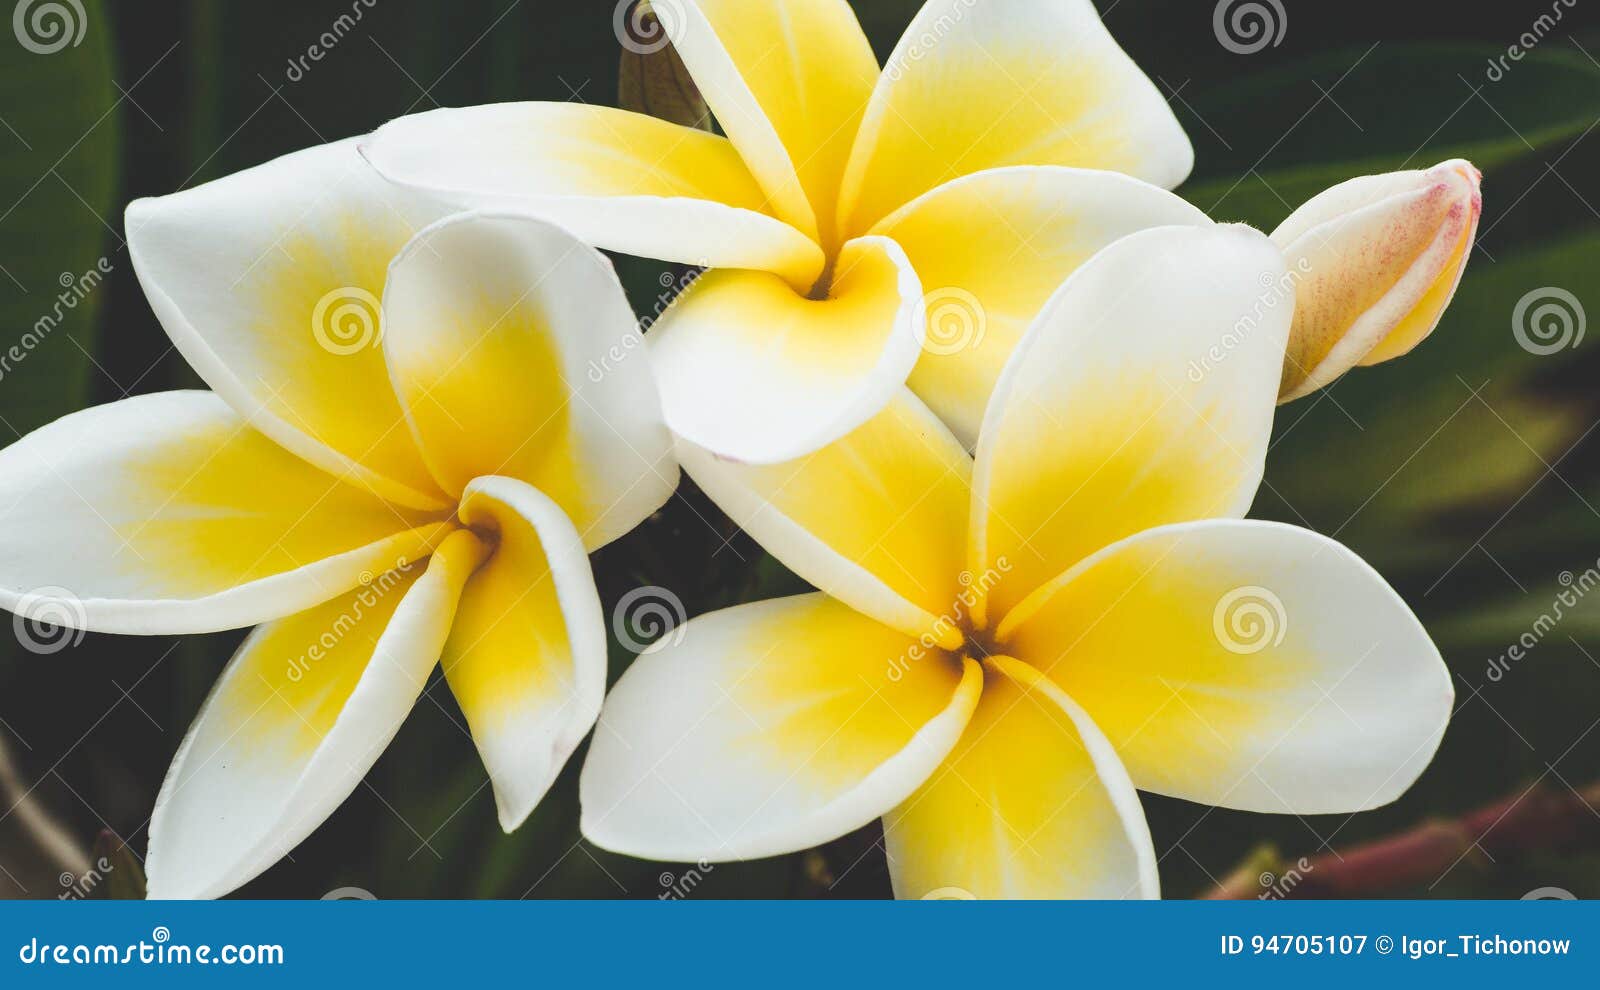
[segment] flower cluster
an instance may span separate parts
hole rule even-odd
[[[1306,529],[1243,519],[1261,482],[1275,407],[1418,345],[1437,325],[1467,262],[1482,206],[1469,163],[1350,180],[1308,201],[1271,234],[1216,222],[1171,192],[1191,171],[1193,150],[1165,100],[1102,26],[1089,0],[929,0],[882,71],[846,0],[675,0],[661,24],[726,136],[604,107],[529,102],[427,112],[127,210],[129,251],[152,308],[210,390],[145,395],[66,416],[0,452],[0,605],[19,611],[44,603],[91,632],[174,635],[253,626],[181,744],[154,808],[147,866],[152,897],[218,897],[248,882],[309,834],[356,788],[441,664],[488,770],[503,828],[520,826],[598,720],[580,783],[583,834],[600,846],[637,856],[705,864],[803,850],[882,818],[897,895],[957,889],[982,897],[1157,896],[1156,860],[1137,789],[1238,809],[1305,814],[1365,810],[1398,797],[1429,763],[1451,713],[1452,683],[1431,640],[1397,593],[1349,550]],[[682,468],[734,520],[817,592],[700,615],[640,657],[606,698],[606,624],[587,555],[634,528],[674,495]],[[602,249],[707,267],[639,337],[637,323]]]

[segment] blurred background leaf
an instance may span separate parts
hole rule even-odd
[[[1544,624],[1558,595],[1600,558],[1600,461],[1595,450],[1597,342],[1532,354],[1512,333],[1518,300],[1553,286],[1575,294],[1585,311],[1600,312],[1592,272],[1599,256],[1600,16],[1583,4],[1550,21],[1551,4],[1286,0],[1282,38],[1245,55],[1217,38],[1211,0],[1097,0],[1109,27],[1170,100],[1197,147],[1196,173],[1180,193],[1218,218],[1271,228],[1311,194],[1353,175],[1471,156],[1485,171],[1481,240],[1458,296],[1435,336],[1405,360],[1352,374],[1329,390],[1282,408],[1256,513],[1336,534],[1386,574],[1432,629],[1457,676],[1458,709],[1437,761],[1401,802],[1368,814],[1306,819],[1227,812],[1146,796],[1167,894],[1203,892],[1266,841],[1288,858],[1325,852],[1485,804],[1523,786],[1581,787],[1600,778],[1600,591]],[[16,434],[89,402],[198,383],[157,326],[128,266],[119,213],[128,199],[183,189],[310,144],[367,131],[391,117],[441,106],[536,98],[617,106],[626,72],[613,28],[614,0],[459,0],[451,4],[366,0],[157,0],[111,5],[88,0],[81,44],[38,56],[0,35],[0,210],[0,307],[0,352],[50,312],[62,272],[81,273],[104,255],[112,274],[20,367],[0,379],[0,411]],[[242,895],[312,897],[350,885],[383,897],[885,897],[888,874],[875,828],[808,853],[736,866],[647,863],[604,853],[577,838],[576,758],[531,820],[512,837],[499,832],[486,779],[448,689],[435,682],[363,787],[313,836]],[[99,637],[44,657],[13,648],[0,667],[0,731],[17,766],[19,793],[85,855],[105,828],[142,853],[150,809],[169,759],[239,634],[169,640]],[[802,587],[689,486],[646,526],[595,557],[607,609],[641,586],[669,591],[686,615]],[[1515,896],[1544,885],[1600,897],[1600,856],[1550,854],[1494,864],[1470,858],[1412,896]],[[0,893],[58,895],[57,869],[15,813],[0,817]],[[659,309],[680,271],[652,260],[617,258],[632,301],[644,316]],[[854,0],[879,58],[887,57],[921,0]],[[1542,629],[1521,660],[1504,661],[1509,647]],[[613,678],[632,654],[613,642]]]

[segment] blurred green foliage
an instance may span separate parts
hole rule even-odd
[[[1486,172],[1480,246],[1438,334],[1407,359],[1354,373],[1328,391],[1283,408],[1256,515],[1301,523],[1344,540],[1390,578],[1435,633],[1458,677],[1458,710],[1438,760],[1404,800],[1372,814],[1307,819],[1246,815],[1146,797],[1166,891],[1179,897],[1205,888],[1264,840],[1292,855],[1338,849],[1433,816],[1450,816],[1534,782],[1581,786],[1600,777],[1600,599],[1586,603],[1498,680],[1487,668],[1549,608],[1565,572],[1582,572],[1600,557],[1600,461],[1594,452],[1596,343],[1538,356],[1518,346],[1510,328],[1517,300],[1543,286],[1562,286],[1600,315],[1593,270],[1600,255],[1600,146],[1590,135],[1600,116],[1600,34],[1588,10],[1571,11],[1526,57],[1490,71],[1548,5],[1291,1],[1282,43],[1247,56],[1217,44],[1209,1],[1100,0],[1111,29],[1169,97],[1197,146],[1197,170],[1181,193],[1216,217],[1271,228],[1307,196],[1353,175],[1470,156]],[[1,443],[84,403],[197,383],[162,335],[132,276],[118,218],[128,199],[185,188],[307,145],[366,131],[392,117],[432,107],[524,99],[616,103],[619,49],[612,32],[613,0],[375,0],[85,2],[88,29],[80,45],[46,56],[0,41],[0,348],[17,340],[50,311],[63,279],[108,259],[112,272],[0,386]],[[364,785],[313,838],[242,893],[310,898],[349,885],[386,897],[657,897],[688,867],[611,856],[577,839],[576,758],[533,818],[513,837],[499,833],[486,779],[448,691],[436,682]],[[239,635],[168,640],[90,637],[79,648],[43,658],[12,650],[0,664],[0,718],[41,798],[87,846],[106,827],[141,849],[154,796],[176,745]],[[654,520],[595,558],[606,604],[642,583],[672,588],[693,613],[802,587],[690,488]],[[884,896],[889,888],[882,854],[870,829],[812,853],[706,870],[694,896]],[[1600,896],[1600,858],[1550,855],[1494,865],[1469,859],[1421,896],[1512,896],[1548,884]],[[855,0],[881,58],[919,5],[917,0]],[[619,259],[637,308],[652,309],[664,265]],[[24,848],[0,821],[0,860],[13,869]],[[327,44],[335,19],[360,7],[359,23]],[[52,866],[27,892],[51,897]],[[613,677],[630,657],[614,645]]]

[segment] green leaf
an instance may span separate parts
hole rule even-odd
[[[1371,49],[1345,49],[1195,95],[1190,105],[1179,104],[1180,116],[1196,147],[1196,172],[1183,191],[1186,198],[1219,219],[1238,220],[1270,230],[1302,202],[1331,185],[1359,175],[1427,166],[1452,157],[1470,158],[1485,173],[1492,188],[1495,171],[1538,150],[1579,137],[1600,114],[1600,68],[1580,55],[1552,48],[1538,50],[1492,83],[1486,76],[1489,60],[1504,54],[1504,49],[1462,44],[1387,44]]]
[[[121,102],[113,85],[110,42],[111,24],[98,0],[85,0],[81,20],[70,7],[55,23],[61,33],[27,38],[32,51],[18,39],[3,37],[6,54],[0,62],[0,185],[5,192],[0,205],[0,446],[86,403],[96,312],[108,274],[127,260],[108,248],[108,242],[120,248],[120,219],[110,215],[117,184]]]

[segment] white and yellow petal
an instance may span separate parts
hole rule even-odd
[[[680,458],[693,480],[729,516],[786,566],[829,595],[911,636],[927,636],[949,648],[960,648],[961,596],[972,464],[965,450],[924,404],[904,389],[882,412],[838,441],[811,454],[779,464],[751,465],[719,458],[685,441],[680,443]]]
[[[461,522],[477,531],[494,533],[493,555],[466,583],[442,657],[442,667],[492,779],[500,823],[507,833],[519,826],[534,809],[599,714],[606,686],[606,645],[604,619],[584,543],[556,503],[528,485],[510,478],[488,477],[469,484],[460,512]]]
[[[1200,210],[1161,188],[1118,173],[1052,166],[1016,166],[979,172],[936,187],[879,222],[872,231],[901,245],[923,285],[928,312],[925,348],[908,383],[970,448],[974,446],[988,400],[1007,359],[1041,308],[1072,272],[1115,239],[1148,227],[1171,225],[1208,226],[1211,222]]]
[[[447,218],[421,232],[393,262],[384,296],[385,354],[393,382],[423,458],[442,489],[457,497],[475,477],[497,475],[520,479],[558,502],[594,550],[629,531],[669,499],[679,479],[642,336],[609,260],[562,229],[522,215],[468,213]]]
[[[847,0],[672,0],[652,5],[711,110],[769,196],[778,214],[830,247],[837,244],[833,231],[840,181],[853,141],[879,73],[875,56]]]
[[[400,727],[420,693],[444,643],[463,583],[488,549],[469,532],[458,529],[424,567],[381,575],[366,587],[289,618],[261,626],[249,636],[218,681],[179,750],[163,784],[151,819],[147,872],[151,899],[217,898],[241,886],[280,859],[309,834],[353,791]]]
[[[1003,571],[984,614],[995,623],[1026,594],[1111,542],[1157,524],[1245,513],[1262,476],[1293,299],[1280,254],[1263,234],[1241,226],[1153,228],[1118,240],[1076,271],[1046,305],[1003,371],[982,426],[975,467],[972,528],[974,572]]]
[[[999,655],[985,661],[983,695],[960,743],[939,770],[907,801],[884,817],[886,849],[895,894],[908,899],[1111,899],[1159,897],[1156,855],[1137,794],[1115,751],[1095,723],[1073,699],[1027,664]]]
[[[867,236],[845,246],[834,266],[824,299],[801,295],[777,276],[759,272],[724,270],[705,273],[672,304],[649,336],[667,426],[678,435],[721,456],[753,463],[774,463],[805,455],[847,434],[879,412],[901,388],[917,359],[925,326],[921,284],[901,248],[885,238]]]
[[[841,228],[847,236],[865,231],[896,208],[944,182],[982,170],[1013,165],[1060,165],[1118,171],[1170,189],[1185,179],[1193,164],[1192,146],[1157,88],[1110,37],[1089,0],[929,0],[908,28],[880,76],[849,160],[841,196]]]
[[[1272,234],[1297,281],[1295,317],[1280,390],[1283,402],[1309,394],[1327,385],[1354,366],[1378,364],[1409,352],[1434,330],[1458,286],[1471,251],[1482,210],[1481,175],[1469,162],[1457,159],[1427,169],[1361,177],[1332,187],[1301,206]]]
[[[383,176],[400,185],[423,191],[461,207],[527,210],[564,226],[586,241],[606,249],[689,264],[757,269],[782,273],[799,284],[809,284],[822,268],[823,254],[811,238],[773,215],[764,192],[728,139],[627,111],[576,104],[527,102],[435,110],[398,119],[382,127],[363,143],[362,152]]]
[[[28,612],[55,598],[48,611],[88,630],[128,634],[178,634],[232,629],[293,614],[354,588],[365,577],[423,558],[451,526],[438,515],[397,508],[304,462],[252,428],[213,392],[178,391],[136,397],[71,414],[0,450],[0,607]]]
[[[1332,540],[1296,527],[1259,521],[1216,520],[1163,527],[1133,536],[1092,557],[1031,597],[997,631],[1004,648],[1040,667],[1091,714],[1115,746],[1138,788],[1208,804],[1260,812],[1347,813],[1387,804],[1406,790],[1431,760],[1447,725],[1453,698],[1452,678],[1420,622],[1390,586],[1352,552]]]
[[[587,839],[614,852],[662,860],[726,860],[756,858],[809,848],[867,824],[904,800],[941,762],[959,737],[978,700],[982,677],[976,664],[922,648],[916,640],[876,623],[819,593],[732,608],[695,618],[638,659],[608,696],[581,778],[582,828]]]
[[[150,303],[176,347],[209,385],[262,432],[319,467],[364,483],[387,499],[422,508],[449,508],[448,500],[434,487],[405,427],[383,363],[379,303],[388,262],[416,231],[441,216],[442,207],[383,181],[360,159],[353,139],[301,151],[190,190],[130,204],[126,217],[130,255]]]

